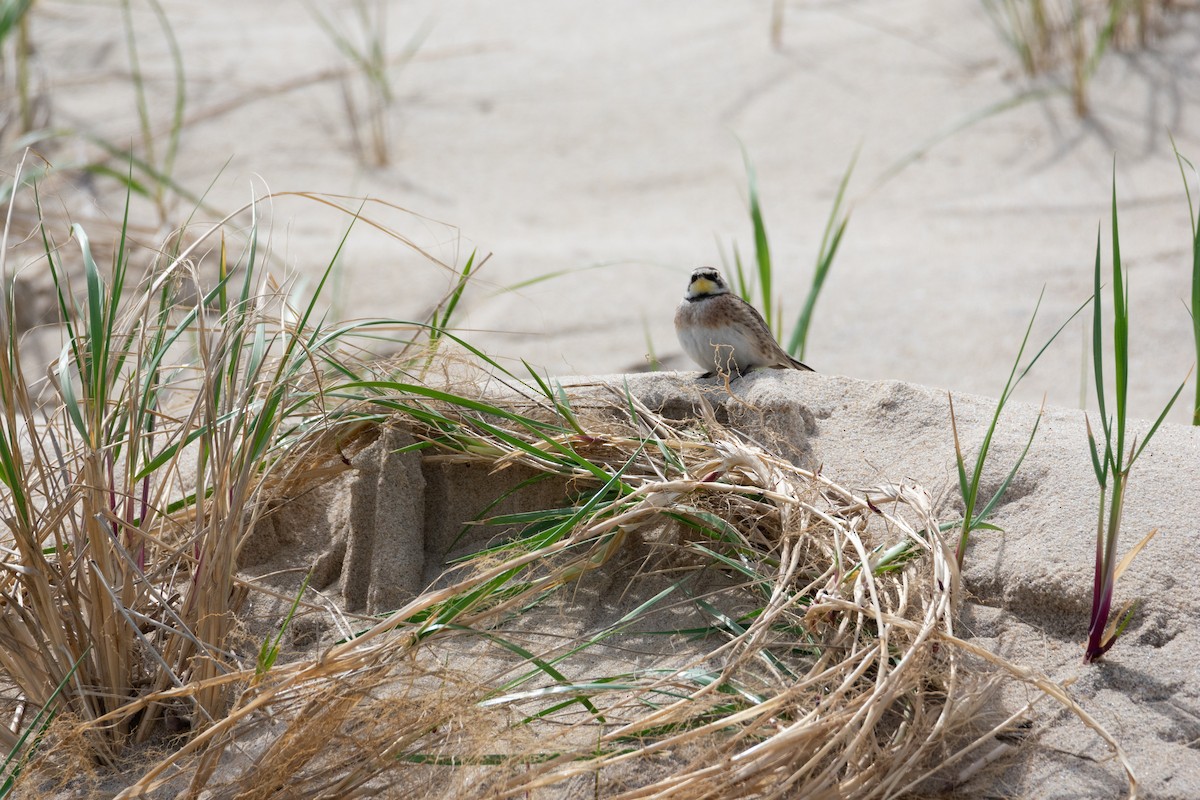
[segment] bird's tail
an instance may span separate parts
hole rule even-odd
[[[815,372],[812,368],[800,361],[796,359],[789,356],[789,360],[792,367],[798,370],[802,371],[806,371]]]

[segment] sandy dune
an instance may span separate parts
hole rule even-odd
[[[755,166],[788,318],[799,310],[837,184],[856,151],[859,159],[848,193],[853,217],[816,316],[806,360],[821,373],[802,402],[829,413],[824,465],[849,480],[882,477],[947,483],[953,469],[943,390],[994,397],[1003,385],[1040,291],[1046,294],[1031,341],[1039,346],[1090,294],[1098,225],[1108,264],[1110,191],[1114,160],[1132,310],[1131,416],[1152,419],[1191,367],[1189,208],[1167,131],[1184,154],[1200,161],[1200,16],[1186,16],[1149,52],[1105,58],[1093,83],[1094,115],[1081,121],[1053,82],[1029,84],[978,2],[853,0],[788,4],[779,48],[771,46],[771,2],[484,2],[477,0],[391,4],[386,41],[397,57],[420,36],[413,59],[392,69],[387,165],[372,165],[357,146],[345,97],[364,103],[361,81],[303,3],[214,2],[166,4],[186,69],[187,105],[175,179],[221,213],[267,189],[376,197],[363,213],[400,231],[437,258],[460,267],[474,248],[493,255],[461,309],[463,335],[499,358],[528,360],[559,376],[643,370],[651,350],[670,368],[685,368],[670,320],[692,266],[719,262],[733,241],[751,258],[742,143]],[[967,577],[978,599],[974,633],[1059,678],[1081,674],[1076,690],[1129,745],[1153,797],[1196,796],[1196,609],[1179,570],[1195,560],[1195,434],[1181,425],[1168,426],[1136,474],[1130,539],[1157,525],[1163,531],[1126,578],[1128,596],[1145,599],[1144,618],[1103,669],[1080,668],[1074,632],[1087,611],[1070,603],[1087,592],[1094,496],[1079,406],[1086,400],[1085,342],[1090,330],[1081,319],[1069,326],[1023,386],[1018,399],[1054,405],[1021,491],[1001,511],[1007,535],[981,538]],[[50,97],[49,122],[123,143],[139,131],[118,7],[45,1],[33,17],[39,79]],[[418,317],[444,293],[452,278],[397,241],[358,225],[344,252],[329,302],[340,316]],[[1001,795],[1103,797],[1117,785],[1100,752],[1075,753],[1069,728],[1052,728],[1050,754],[999,779]],[[266,208],[277,263],[312,281],[330,261],[349,220],[310,200],[282,197]],[[153,14],[138,6],[133,19],[156,131],[169,128],[172,90],[170,56]],[[82,187],[96,198],[74,213],[86,226],[119,216],[123,193],[100,178]],[[45,144],[46,157],[65,166],[92,153],[89,144]],[[1034,409],[1021,407],[1000,455],[1011,456]],[[988,403],[965,401],[967,428],[977,440]],[[1038,788],[1064,765],[1076,771],[1050,795]],[[1186,390],[1171,422],[1190,418]],[[189,208],[180,202],[167,219],[177,225]],[[148,204],[137,203],[139,218],[156,218]]]

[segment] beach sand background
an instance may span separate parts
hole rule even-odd
[[[644,369],[651,351],[667,366],[684,366],[670,320],[692,267],[719,263],[735,242],[748,264],[754,259],[741,145],[755,166],[786,320],[800,311],[838,184],[855,153],[859,158],[846,195],[851,220],[816,313],[806,357],[819,371],[871,380],[898,379],[945,389],[995,395],[1000,392],[1042,288],[1047,292],[1031,341],[1040,345],[1090,294],[1098,225],[1106,253],[1114,160],[1132,310],[1132,411],[1153,418],[1194,362],[1186,300],[1190,293],[1190,232],[1186,199],[1168,133],[1184,153],[1199,157],[1196,17],[1183,15],[1149,51],[1105,57],[1091,85],[1093,116],[1079,120],[1053,77],[1031,85],[979,2],[878,2],[787,3],[778,48],[771,45],[771,3],[404,2],[387,4],[386,46],[402,64],[392,69],[386,166],[364,159],[345,97],[364,107],[363,81],[304,3],[259,4],[216,1],[165,8],[185,64],[187,102],[174,179],[227,212],[267,189],[376,197],[429,219],[369,206],[364,212],[400,230],[442,262],[462,266],[472,250],[492,255],[458,318],[472,341],[498,357],[525,359],[558,376]],[[119,10],[112,4],[39,3],[31,25],[52,123],[117,143],[139,142],[139,125]],[[410,251],[359,226],[348,242],[330,300],[341,316],[416,317],[445,292],[451,280]],[[331,261],[348,220],[311,202],[279,199],[269,211],[279,264],[312,278]],[[1022,388],[1021,398],[1074,408],[1090,396],[1084,371],[1085,320],[1071,325]],[[155,15],[135,6],[132,17],[155,131],[169,130],[173,94],[171,56]],[[119,219],[123,192],[96,180],[92,213]],[[46,146],[53,163],[86,156],[86,145]],[[348,4],[318,7],[354,34]],[[182,201],[171,216],[177,225],[191,208]],[[560,277],[505,291],[548,274]],[[1182,403],[1171,419],[1188,420]]]
[[[364,84],[310,10],[346,16],[350,4],[178,2],[163,6],[185,64],[187,103],[173,179],[206,200],[200,218],[215,219],[269,190],[374,198],[363,214],[402,233],[435,259],[460,268],[473,250],[491,255],[462,302],[459,333],[498,359],[526,360],[557,377],[647,370],[652,352],[667,368],[686,369],[670,322],[690,270],[736,247],[753,260],[742,146],[755,168],[786,318],[800,310],[838,182],[858,154],[846,197],[851,221],[817,309],[805,360],[822,374],[810,382],[787,375],[796,402],[828,411],[824,469],[852,480],[917,478],[942,485],[952,479],[952,447],[944,391],[994,397],[1001,391],[1040,293],[1046,291],[1030,342],[1038,346],[1090,296],[1098,229],[1107,266],[1111,251],[1109,216],[1114,164],[1132,317],[1131,416],[1153,419],[1192,366],[1188,205],[1168,132],[1184,154],[1200,159],[1200,17],[1183,14],[1148,50],[1105,57],[1091,84],[1092,114],[1079,119],[1056,76],[1029,81],[978,2],[857,0],[785,3],[778,47],[772,43],[772,2],[489,2],[454,0],[387,4],[386,40],[400,62],[392,69],[386,164],[372,163],[346,99],[362,107]],[[1146,775],[1151,797],[1195,797],[1200,683],[1194,667],[1196,599],[1177,599],[1180,565],[1195,564],[1197,492],[1188,390],[1146,460],[1126,522],[1131,542],[1155,526],[1163,530],[1128,574],[1129,591],[1154,607],[1110,657],[1111,673],[1079,665],[1070,630],[1051,621],[1087,612],[1054,599],[1088,594],[1094,501],[1079,407],[1094,408],[1088,368],[1089,320],[1072,322],[1022,385],[1017,399],[1057,407],[1031,459],[1029,484],[998,516],[1006,537],[983,545],[967,579],[980,596],[970,623],[982,638],[1062,680],[1071,672]],[[117,143],[141,140],[119,5],[42,1],[30,22],[46,124]],[[328,302],[337,316],[421,318],[451,286],[454,277],[408,246],[359,224],[340,255]],[[350,218],[310,199],[282,196],[262,205],[278,270],[309,289],[334,256]],[[1101,747],[1074,754],[1072,728],[1063,726],[1029,768],[1004,775],[996,796],[1087,797],[1119,785]],[[173,88],[170,49],[151,9],[136,5],[131,17],[155,132],[169,131]],[[113,181],[93,177],[61,193],[74,219],[89,228],[119,219],[125,195]],[[135,199],[140,241],[150,247],[191,211],[185,200],[160,210]],[[1022,405],[1002,422],[996,453],[1004,463],[1020,451],[1035,409]],[[95,147],[72,135],[38,145],[47,160],[64,167],[94,157]],[[977,440],[987,402],[964,400]],[[21,277],[39,280],[33,260]]]

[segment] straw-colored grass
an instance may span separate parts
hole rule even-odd
[[[586,403],[537,375],[521,379],[450,333],[451,315],[477,265],[457,271],[430,324],[327,322],[314,297],[296,302],[264,272],[255,209],[238,239],[227,220],[181,236],[141,282],[130,280],[123,236],[108,270],[97,265],[84,229],[74,226],[70,243],[43,225],[44,262],[55,278],[65,344],[42,381],[24,372],[4,249],[0,242],[0,475],[6,532],[0,559],[0,667],[8,784],[27,797],[89,763],[103,776],[140,774],[119,796],[183,792],[182,796],[347,798],[383,793],[401,797],[883,797],[948,788],[976,769],[1026,709],[998,716],[994,690],[1008,679],[1025,683],[1079,715],[1125,761],[1117,744],[1054,683],[955,637],[962,578],[923,489],[903,484],[857,493],[725,428],[701,399],[689,420],[668,419],[624,392]],[[249,592],[279,593],[240,576],[237,556],[274,500],[337,473],[374,425],[405,427],[423,458],[547,475],[568,487],[561,507],[528,509],[489,521],[518,531],[455,565],[433,589],[323,651],[269,653],[282,635],[247,645],[239,614]],[[388,363],[363,364],[352,338],[375,330],[405,337],[407,345]],[[487,370],[487,393],[472,386],[460,360]],[[341,199],[309,197],[348,211]]]
[[[1101,60],[1110,49],[1132,51],[1146,48],[1153,40],[1171,29],[1171,17],[1185,11],[1194,11],[1199,7],[1194,0],[983,0],[983,4],[994,25],[1017,56],[1024,71],[1030,76],[1065,71],[1076,113],[1083,117],[1090,112],[1089,83]]]
[[[995,719],[994,691],[1003,680],[1024,681],[1079,715],[1125,762],[1118,745],[1055,684],[955,636],[955,613],[962,592],[955,557],[939,534],[928,495],[917,485],[885,486],[861,495],[771,454],[719,425],[709,412],[689,422],[668,421],[627,397],[614,396],[608,410],[585,413],[561,396],[461,403],[396,393],[385,401],[410,410],[393,420],[434,446],[425,457],[503,467],[517,464],[572,478],[579,494],[571,507],[530,517],[531,529],[461,565],[448,585],[428,591],[368,630],[315,655],[277,666],[259,680],[251,668],[147,695],[93,723],[108,726],[151,706],[221,689],[237,697],[230,711],[154,766],[120,796],[135,797],[169,783],[212,798],[265,797],[285,788],[292,797],[343,798],[377,794],[400,797],[881,797],[948,789],[1027,711]],[[606,621],[590,626],[572,622],[600,604]]]
[[[324,434],[354,419],[334,414],[344,399],[328,396],[323,386],[356,365],[356,338],[383,326],[375,321],[328,327],[317,313],[316,299],[294,306],[283,288],[259,268],[268,255],[257,234],[257,206],[244,210],[251,224],[236,228],[227,220],[177,233],[143,280],[131,278],[129,226],[121,227],[110,268],[99,267],[85,229],[36,222],[32,232],[17,231],[11,197],[0,247],[0,515],[7,521],[0,545],[0,709],[7,724],[0,726],[6,780],[14,777],[55,714],[78,721],[88,759],[109,765],[122,764],[126,749],[173,730],[198,731],[221,719],[235,695],[223,676],[239,672],[245,661],[235,650],[238,611],[249,589],[237,576],[237,555],[265,507],[257,499],[275,484],[298,480],[289,467]],[[28,235],[44,243],[34,267],[50,277],[62,322],[62,347],[57,357],[31,374],[19,327],[9,243]],[[393,322],[387,330],[410,339],[399,360],[427,355],[427,327]],[[155,702],[128,713],[130,700],[187,686],[186,698]],[[312,198],[337,207],[337,198]]]

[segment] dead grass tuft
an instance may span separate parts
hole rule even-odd
[[[315,470],[333,468],[326,457],[310,459],[311,449],[353,440],[361,416],[346,409],[356,398],[330,395],[325,388],[354,376],[368,333],[385,330],[404,337],[395,360],[420,366],[430,349],[429,325],[386,320],[326,326],[315,297],[300,305],[262,268],[270,243],[259,240],[256,203],[198,231],[178,230],[144,275],[134,277],[129,226],[119,229],[109,269],[101,268],[85,228],[72,224],[68,236],[50,220],[39,219],[33,231],[43,250],[34,265],[51,278],[61,341],[54,358],[30,359],[18,318],[10,242],[27,234],[14,223],[20,202],[10,197],[0,247],[0,519],[0,715],[0,745],[9,756],[5,778],[13,778],[49,730],[66,741],[86,743],[88,761],[115,767],[125,763],[126,750],[196,733],[221,719],[242,688],[234,677],[255,666],[254,648],[243,648],[237,615],[249,589],[237,576],[238,553],[261,517],[274,487],[316,482]],[[19,168],[13,184],[31,194]],[[252,218],[249,227],[227,224],[242,215]],[[340,209],[337,199],[307,198]]]
[[[427,323],[377,321],[329,326],[313,299],[299,305],[265,273],[255,224],[237,238],[225,226],[231,214],[133,281],[120,244],[110,270],[101,270],[82,226],[65,243],[39,228],[63,327],[63,348],[41,377],[25,372],[4,242],[0,242],[0,453],[0,510],[7,526],[0,553],[0,679],[5,683],[0,741],[15,757],[45,756],[21,778],[25,795],[60,782],[76,762],[143,772],[119,797],[181,792],[181,796],[350,798],[382,793],[403,797],[882,797],[954,784],[977,750],[1021,719],[981,724],[992,691],[1005,680],[1026,683],[1081,717],[1129,769],[1117,744],[1058,685],[955,636],[961,578],[923,488],[896,484],[858,493],[752,442],[706,407],[682,424],[617,391],[586,408],[535,373],[528,384],[475,350],[467,363],[453,355],[449,319],[472,271],[465,265]],[[486,522],[518,531],[454,566],[434,588],[318,653],[255,654],[237,617],[251,585],[237,575],[238,554],[276,497],[297,493],[338,473],[379,423],[408,429],[425,458],[551,476],[568,488],[563,506],[496,517]],[[367,367],[354,340],[378,330],[407,337],[396,360]],[[488,366],[487,391],[462,380],[469,362]],[[301,195],[366,221],[342,198]]]
[[[1200,9],[1195,0],[984,0],[984,4],[995,25],[1018,57],[1022,67],[1028,76],[1067,71],[1076,114],[1086,116],[1090,109],[1088,86],[1099,62],[1110,48],[1126,52],[1142,50],[1171,29],[1173,17]]]
[[[1080,716],[1125,760],[1117,744],[1053,682],[955,637],[960,574],[939,533],[928,495],[918,486],[895,484],[859,494],[748,443],[709,415],[686,426],[667,421],[627,397],[615,397],[607,413],[582,415],[564,394],[548,394],[541,405],[556,406],[560,432],[536,427],[528,401],[513,419],[470,405],[398,395],[388,401],[411,410],[397,420],[435,446],[425,457],[469,460],[501,469],[516,463],[577,478],[579,493],[570,509],[531,515],[524,533],[479,555],[456,572],[453,582],[425,593],[366,631],[317,655],[277,667],[258,682],[245,672],[216,679],[241,693],[229,713],[151,769],[121,797],[135,797],[182,777],[211,798],[267,797],[282,789],[303,797],[551,797],[883,797],[950,787],[982,746],[1020,721],[1020,713],[993,726],[980,723],[996,689],[1004,680],[1026,682]],[[138,700],[147,705],[194,690],[185,686]]]

